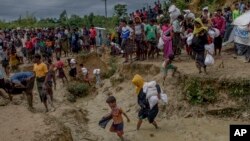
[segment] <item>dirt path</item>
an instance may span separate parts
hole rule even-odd
[[[179,117],[173,114],[171,117],[161,116],[157,118],[157,122],[159,123],[160,129],[156,130],[153,126],[148,124],[147,121],[144,122],[140,131],[136,131],[137,114],[135,110],[139,108],[135,105],[136,101],[136,97],[130,94],[133,92],[132,87],[125,84],[121,84],[122,86],[128,88],[116,94],[113,90],[110,90],[118,100],[118,104],[126,110],[131,120],[130,124],[125,121],[125,136],[127,140],[132,141],[167,141],[165,140],[174,141],[172,140],[179,141],[229,141],[229,124],[243,123],[245,122],[231,120],[219,119],[214,118],[205,116],[201,118],[194,118],[196,117],[187,118]],[[103,141],[117,141],[118,137],[114,134],[109,132],[110,122],[105,130],[101,128],[97,125],[98,121],[102,116],[107,114],[110,110],[108,106],[105,102],[106,96],[102,91],[96,98],[89,101],[88,102],[85,107],[89,110],[88,114],[89,122],[89,130],[97,135],[102,138]],[[158,115],[162,115],[164,111],[161,111]]]

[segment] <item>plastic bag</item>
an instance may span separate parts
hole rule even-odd
[[[171,12],[175,11],[176,7],[175,5],[171,5],[169,8],[169,13],[171,13]]]
[[[169,8],[169,10],[171,21],[175,21],[173,20],[177,19],[178,16],[182,14],[181,13],[180,9],[178,9],[175,5],[171,5]]]
[[[157,96],[151,96],[148,100],[150,108],[151,109],[157,104],[159,100]]]
[[[159,101],[159,100],[158,96],[151,96],[148,100],[150,108],[151,110]],[[160,94],[161,100],[164,104],[167,104],[168,102],[168,98],[166,94]]]
[[[168,99],[167,94],[162,93],[160,96],[161,96],[161,100],[166,104],[168,103]]]
[[[104,119],[104,117],[100,120],[98,124],[101,128],[105,129],[107,125],[112,118],[112,116],[110,116],[106,117]]]
[[[192,42],[194,35],[193,34],[189,34],[186,42],[188,43],[186,44],[190,46],[192,43]]]
[[[98,75],[100,74],[100,69],[94,69],[93,72],[93,74]]]
[[[219,37],[220,36],[220,32],[219,29],[215,28],[212,29],[215,31],[215,38]]]
[[[208,35],[212,38],[214,39],[215,37],[215,33],[216,35],[215,31],[210,29],[208,32]]]
[[[81,70],[82,70],[83,75],[87,75],[88,71],[86,68],[82,68]]]
[[[157,44],[158,49],[162,50],[164,47],[164,42],[161,36],[159,39],[158,46]]]
[[[146,99],[148,99],[152,96],[156,96],[158,93],[156,86],[156,82],[154,81],[149,81],[151,82],[146,82],[143,87],[143,92],[146,93]]]
[[[215,64],[214,63],[214,58],[211,56],[213,55],[207,54],[205,60],[205,65],[207,66]]]
[[[214,43],[209,44],[205,45],[205,49],[211,54],[214,54]]]

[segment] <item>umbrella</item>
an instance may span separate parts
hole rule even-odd
[[[250,22],[250,10],[248,11],[242,15],[235,19],[235,22],[234,20],[233,25],[241,26],[245,26],[249,24]]]

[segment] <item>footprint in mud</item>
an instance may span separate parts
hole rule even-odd
[[[151,132],[150,137],[154,137],[156,136],[152,133]]]

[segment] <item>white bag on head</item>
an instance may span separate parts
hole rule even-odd
[[[83,75],[87,75],[88,71],[86,68],[82,68],[81,70],[82,70]]]
[[[93,74],[98,75],[100,74],[100,69],[94,69],[93,72]]]
[[[214,63],[214,58],[211,56],[213,55],[207,54],[205,60],[205,65],[208,66],[215,64]]]
[[[177,19],[178,16],[182,14],[181,13],[180,9],[178,9],[175,5],[171,5],[169,8],[169,10],[171,21],[175,21],[173,20]]]

